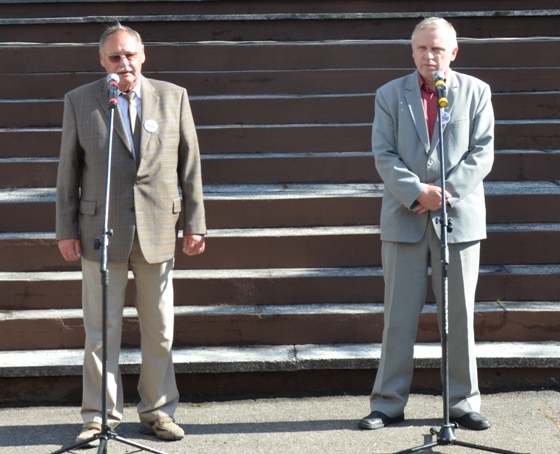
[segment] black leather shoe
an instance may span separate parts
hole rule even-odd
[[[479,430],[477,431],[485,430],[491,427],[491,423],[485,418],[477,412],[472,411],[460,417],[451,417],[449,421],[458,423],[462,427],[472,430]]]
[[[379,411],[374,411],[366,417],[361,420],[358,425],[361,429],[370,430],[382,428],[388,425],[393,424],[404,421],[404,413],[396,417],[390,417],[383,413]]]

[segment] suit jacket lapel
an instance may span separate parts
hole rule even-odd
[[[418,73],[416,70],[414,73],[408,76],[405,85],[405,97],[407,101],[410,114],[421,142],[424,146],[426,153],[430,150],[430,143],[424,112],[422,105],[419,82],[418,81]]]
[[[152,134],[146,130],[144,126],[146,121],[156,119],[159,105],[159,97],[154,87],[148,79],[142,76],[142,95],[141,99],[142,105],[142,116],[141,120],[142,124],[141,147],[140,146],[142,155],[147,151],[147,147]]]

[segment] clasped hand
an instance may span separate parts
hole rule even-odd
[[[419,214],[425,213],[429,211],[434,211],[440,209],[442,206],[442,191],[440,187],[432,183],[429,183],[422,192],[417,199],[418,204],[412,211]],[[451,198],[451,194],[446,191],[445,194],[445,199],[448,200]]]

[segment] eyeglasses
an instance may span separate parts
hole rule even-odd
[[[138,56],[138,53],[127,53],[122,55],[120,54],[116,54],[107,56],[108,60],[112,63],[118,63],[122,60],[120,59],[125,59],[130,62],[134,61]]]

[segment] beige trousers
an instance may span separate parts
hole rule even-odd
[[[142,364],[138,387],[140,398],[138,411],[141,422],[149,422],[164,416],[173,416],[179,399],[171,353],[173,337],[174,317],[173,284],[172,280],[173,260],[157,264],[147,264],[136,237],[127,263],[108,263],[109,276],[107,322],[107,373],[108,377],[107,396],[107,421],[113,428],[121,422],[123,414],[123,392],[119,364],[122,329],[122,319],[129,268],[133,272],[136,292],[136,304],[140,327]],[[86,336],[84,351],[82,417],[85,423],[92,421],[102,423],[102,310],[103,292],[99,262],[82,259],[83,282],[82,287],[83,313]]]

